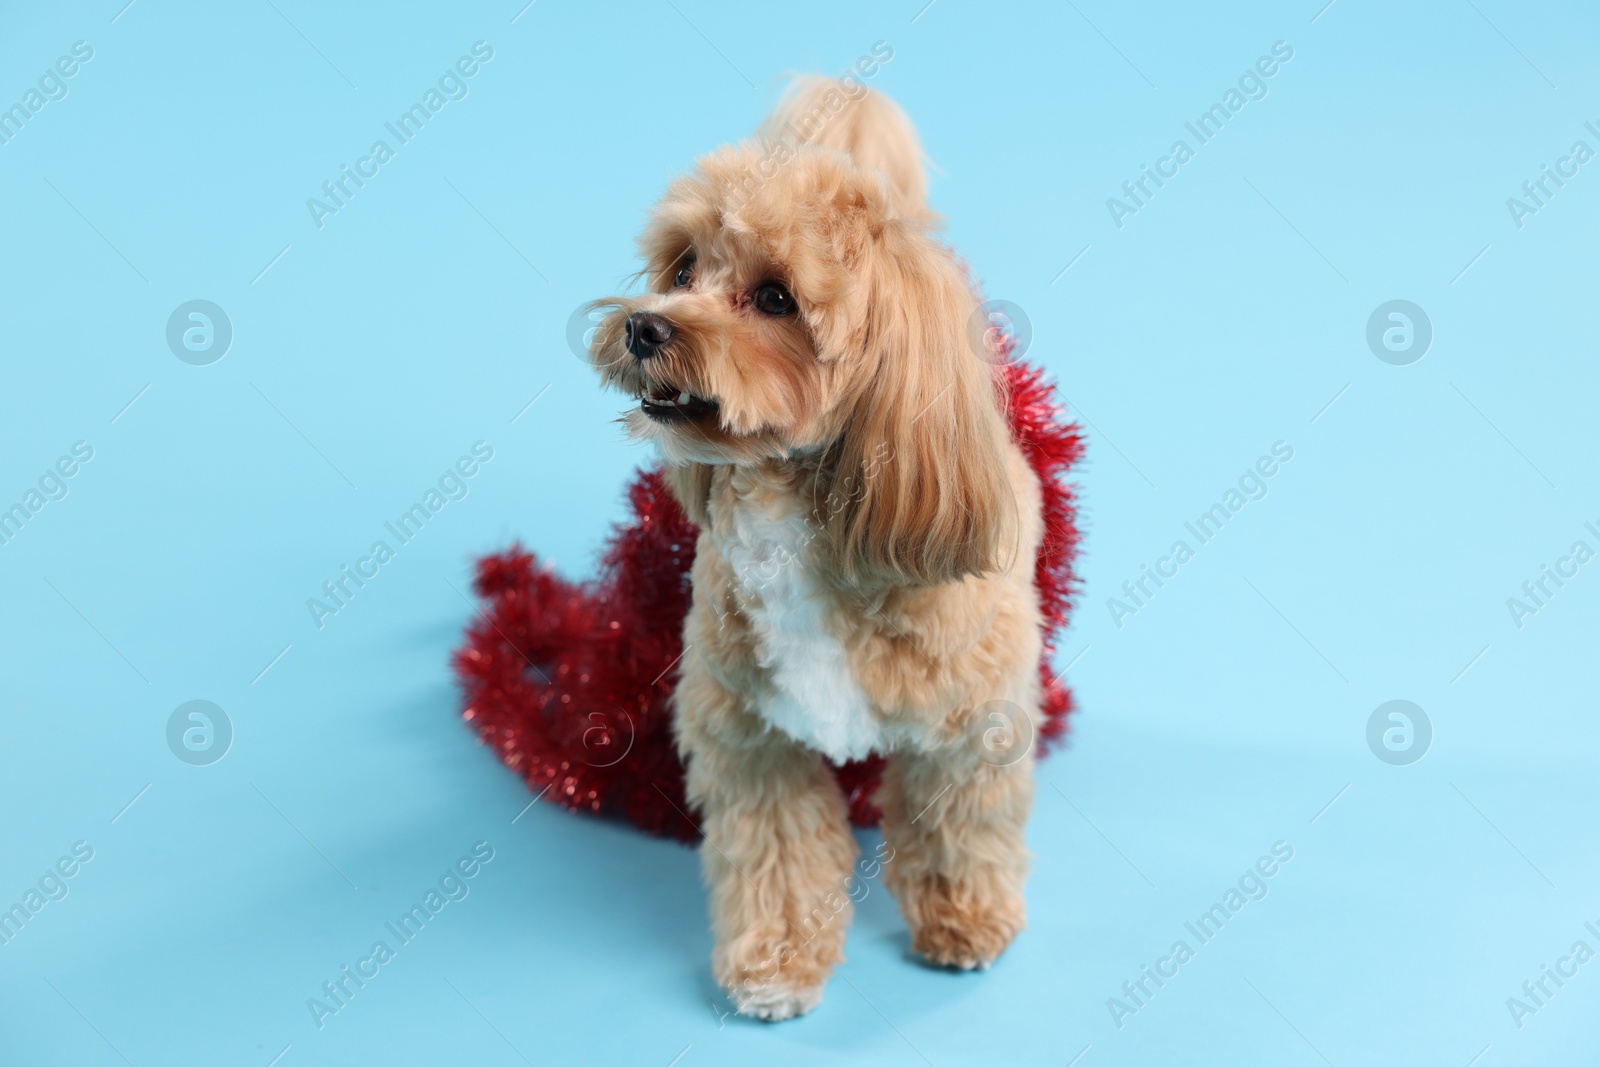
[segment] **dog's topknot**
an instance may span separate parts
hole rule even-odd
[[[894,101],[862,85],[819,76],[806,76],[794,80],[775,109],[758,130],[757,140],[833,149],[849,155],[857,165],[883,175],[891,204],[900,215],[914,219],[928,219],[926,182],[921,145],[909,118]]]

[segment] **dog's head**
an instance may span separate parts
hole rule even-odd
[[[637,399],[622,419],[632,436],[652,441],[679,471],[674,480],[692,517],[705,523],[704,493],[713,464],[816,463],[822,475],[813,511],[846,577],[918,582],[944,581],[996,568],[1011,495],[1004,465],[1005,434],[992,367],[974,349],[968,329],[976,303],[954,258],[927,233],[927,216],[883,173],[829,147],[768,142],[726,148],[701,160],[693,172],[670,186],[641,239],[647,294],[600,302],[613,307],[596,332],[589,355],[606,383]]]

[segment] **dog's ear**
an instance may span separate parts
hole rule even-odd
[[[863,360],[862,383],[843,434],[828,454],[832,477],[825,479],[826,498],[817,502],[817,516],[829,532],[840,568],[848,578],[934,584],[1004,567],[1016,510],[1006,465],[1007,430],[1001,413],[996,372],[971,344],[969,321],[977,305],[954,262],[913,223],[893,221],[883,228],[863,262],[868,290],[860,350],[850,355]]]
[[[664,472],[664,479],[672,494],[692,522],[704,528],[710,524],[708,507],[713,465],[702,463],[689,463],[680,465],[669,465]]]

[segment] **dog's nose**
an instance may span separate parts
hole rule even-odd
[[[634,312],[625,319],[626,347],[638,359],[645,359],[655,355],[674,335],[671,322],[661,315],[649,312]]]

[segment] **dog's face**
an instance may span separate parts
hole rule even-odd
[[[928,236],[922,221],[896,215],[881,177],[833,151],[779,146],[778,153],[749,145],[715,152],[670,187],[640,240],[648,294],[596,302],[613,308],[597,329],[589,355],[606,384],[636,399],[622,419],[631,435],[654,442],[669,463],[680,467],[796,460],[818,463],[841,505],[817,517],[829,529],[845,573],[878,572],[895,579],[942,580],[994,566],[1001,528],[1004,434],[990,368],[970,346],[968,325],[976,302],[952,256]]]
[[[743,463],[815,453],[838,438],[871,360],[859,346],[872,280],[864,274],[874,234],[880,236],[889,213],[876,188],[842,158],[821,151],[794,156],[763,181],[761,167],[773,170],[771,157],[753,148],[729,149],[701,161],[696,172],[672,185],[640,241],[649,295],[618,300],[596,334],[590,356],[606,382],[639,401],[622,418],[631,435],[655,442],[670,463]]]

